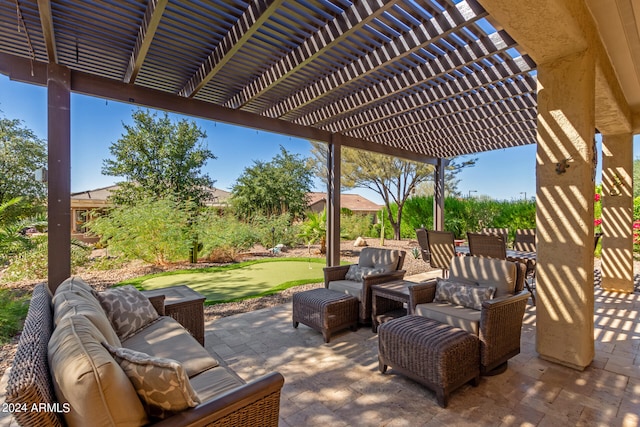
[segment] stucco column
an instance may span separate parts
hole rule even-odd
[[[602,261],[602,286],[606,291],[633,292],[634,288],[633,277],[633,185],[632,181],[633,171],[633,143],[631,133],[622,135],[604,135],[602,143],[602,157],[603,161],[602,170],[603,184],[602,207],[602,228],[603,232],[601,257]]]
[[[593,57],[587,52],[580,52],[538,66],[538,110],[536,211],[537,233],[537,268],[536,272],[537,308],[536,350],[543,359],[581,370],[590,364],[594,356],[594,244],[594,231],[593,226],[595,162],[594,136],[595,124],[595,69]]]

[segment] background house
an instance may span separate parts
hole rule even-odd
[[[357,214],[373,216],[373,222],[377,224],[377,213],[383,206],[379,205],[360,195],[356,194],[341,194],[340,197],[341,208],[346,208]],[[317,213],[322,212],[326,207],[326,200],[327,194],[320,192],[311,192],[307,194],[309,203],[310,210]]]
[[[104,212],[106,208],[110,206],[109,197],[119,187],[116,185],[107,187],[74,193],[71,194],[71,234],[73,238],[89,243],[95,243],[98,238],[87,233],[86,227],[86,223],[94,217]],[[225,208],[231,193],[217,188],[212,188],[208,190],[210,194],[209,200],[206,205],[212,207]]]

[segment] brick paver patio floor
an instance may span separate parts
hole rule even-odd
[[[467,385],[453,393],[446,410],[437,405],[434,393],[390,369],[385,375],[379,374],[377,358],[377,336],[367,327],[335,334],[330,343],[325,344],[321,334],[303,325],[294,330],[291,321],[291,303],[208,322],[206,326],[206,348],[247,381],[274,370],[284,374],[285,384],[282,391],[280,426],[554,426],[640,426],[640,294],[620,295],[606,293],[596,286],[595,321],[596,355],[592,364],[583,373],[539,359],[535,351],[535,307],[529,305],[525,314],[522,337],[521,354],[511,359],[506,373],[491,377],[483,377],[478,388]],[[0,414],[0,426],[12,425],[8,414]],[[0,393],[4,392],[4,384],[0,384]]]

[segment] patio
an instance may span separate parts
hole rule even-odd
[[[206,349],[215,354],[246,380],[274,370],[281,372],[286,380],[281,399],[281,426],[342,426],[365,425],[377,426],[500,425],[536,425],[540,426],[581,425],[638,426],[640,420],[640,293],[621,295],[606,292],[595,287],[595,322],[596,356],[590,367],[581,372],[542,360],[535,353],[536,308],[528,304],[524,321],[521,354],[511,359],[508,371],[501,375],[483,378],[479,387],[465,386],[453,394],[447,410],[437,406],[434,393],[404,377],[394,374],[392,368],[385,376],[378,373],[377,338],[368,328],[361,328],[355,333],[346,331],[335,336],[328,345],[323,343],[322,335],[303,325],[296,329],[291,326],[291,303],[217,320],[206,325]]]
[[[329,344],[324,344],[322,335],[302,324],[295,330],[291,323],[291,302],[206,323],[206,349],[246,380],[277,370],[284,375],[286,381],[282,391],[280,419],[282,426],[350,426],[354,425],[387,426],[491,425],[514,426],[542,426],[579,425],[640,426],[640,275],[636,275],[636,292],[629,294],[613,294],[595,286],[595,358],[591,365],[582,372],[542,360],[535,352],[536,324],[536,308],[529,304],[525,314],[520,354],[510,360],[509,369],[502,375],[482,378],[480,386],[476,388],[467,385],[452,394],[448,408],[443,410],[436,402],[434,393],[391,370],[385,375],[378,373],[377,338],[366,326],[355,332],[344,331],[335,335]],[[9,415],[3,412],[0,416],[0,427],[14,426]],[[0,393],[4,393],[7,375],[0,382]]]

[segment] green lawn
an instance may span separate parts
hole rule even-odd
[[[323,282],[323,268],[326,264],[324,259],[288,258],[286,259],[272,259],[246,262],[227,266],[193,270],[186,270],[146,276],[123,282],[121,284],[132,284],[143,290],[149,290],[178,285],[186,285],[206,296],[206,304],[233,301],[271,294],[293,286],[309,283]]]

